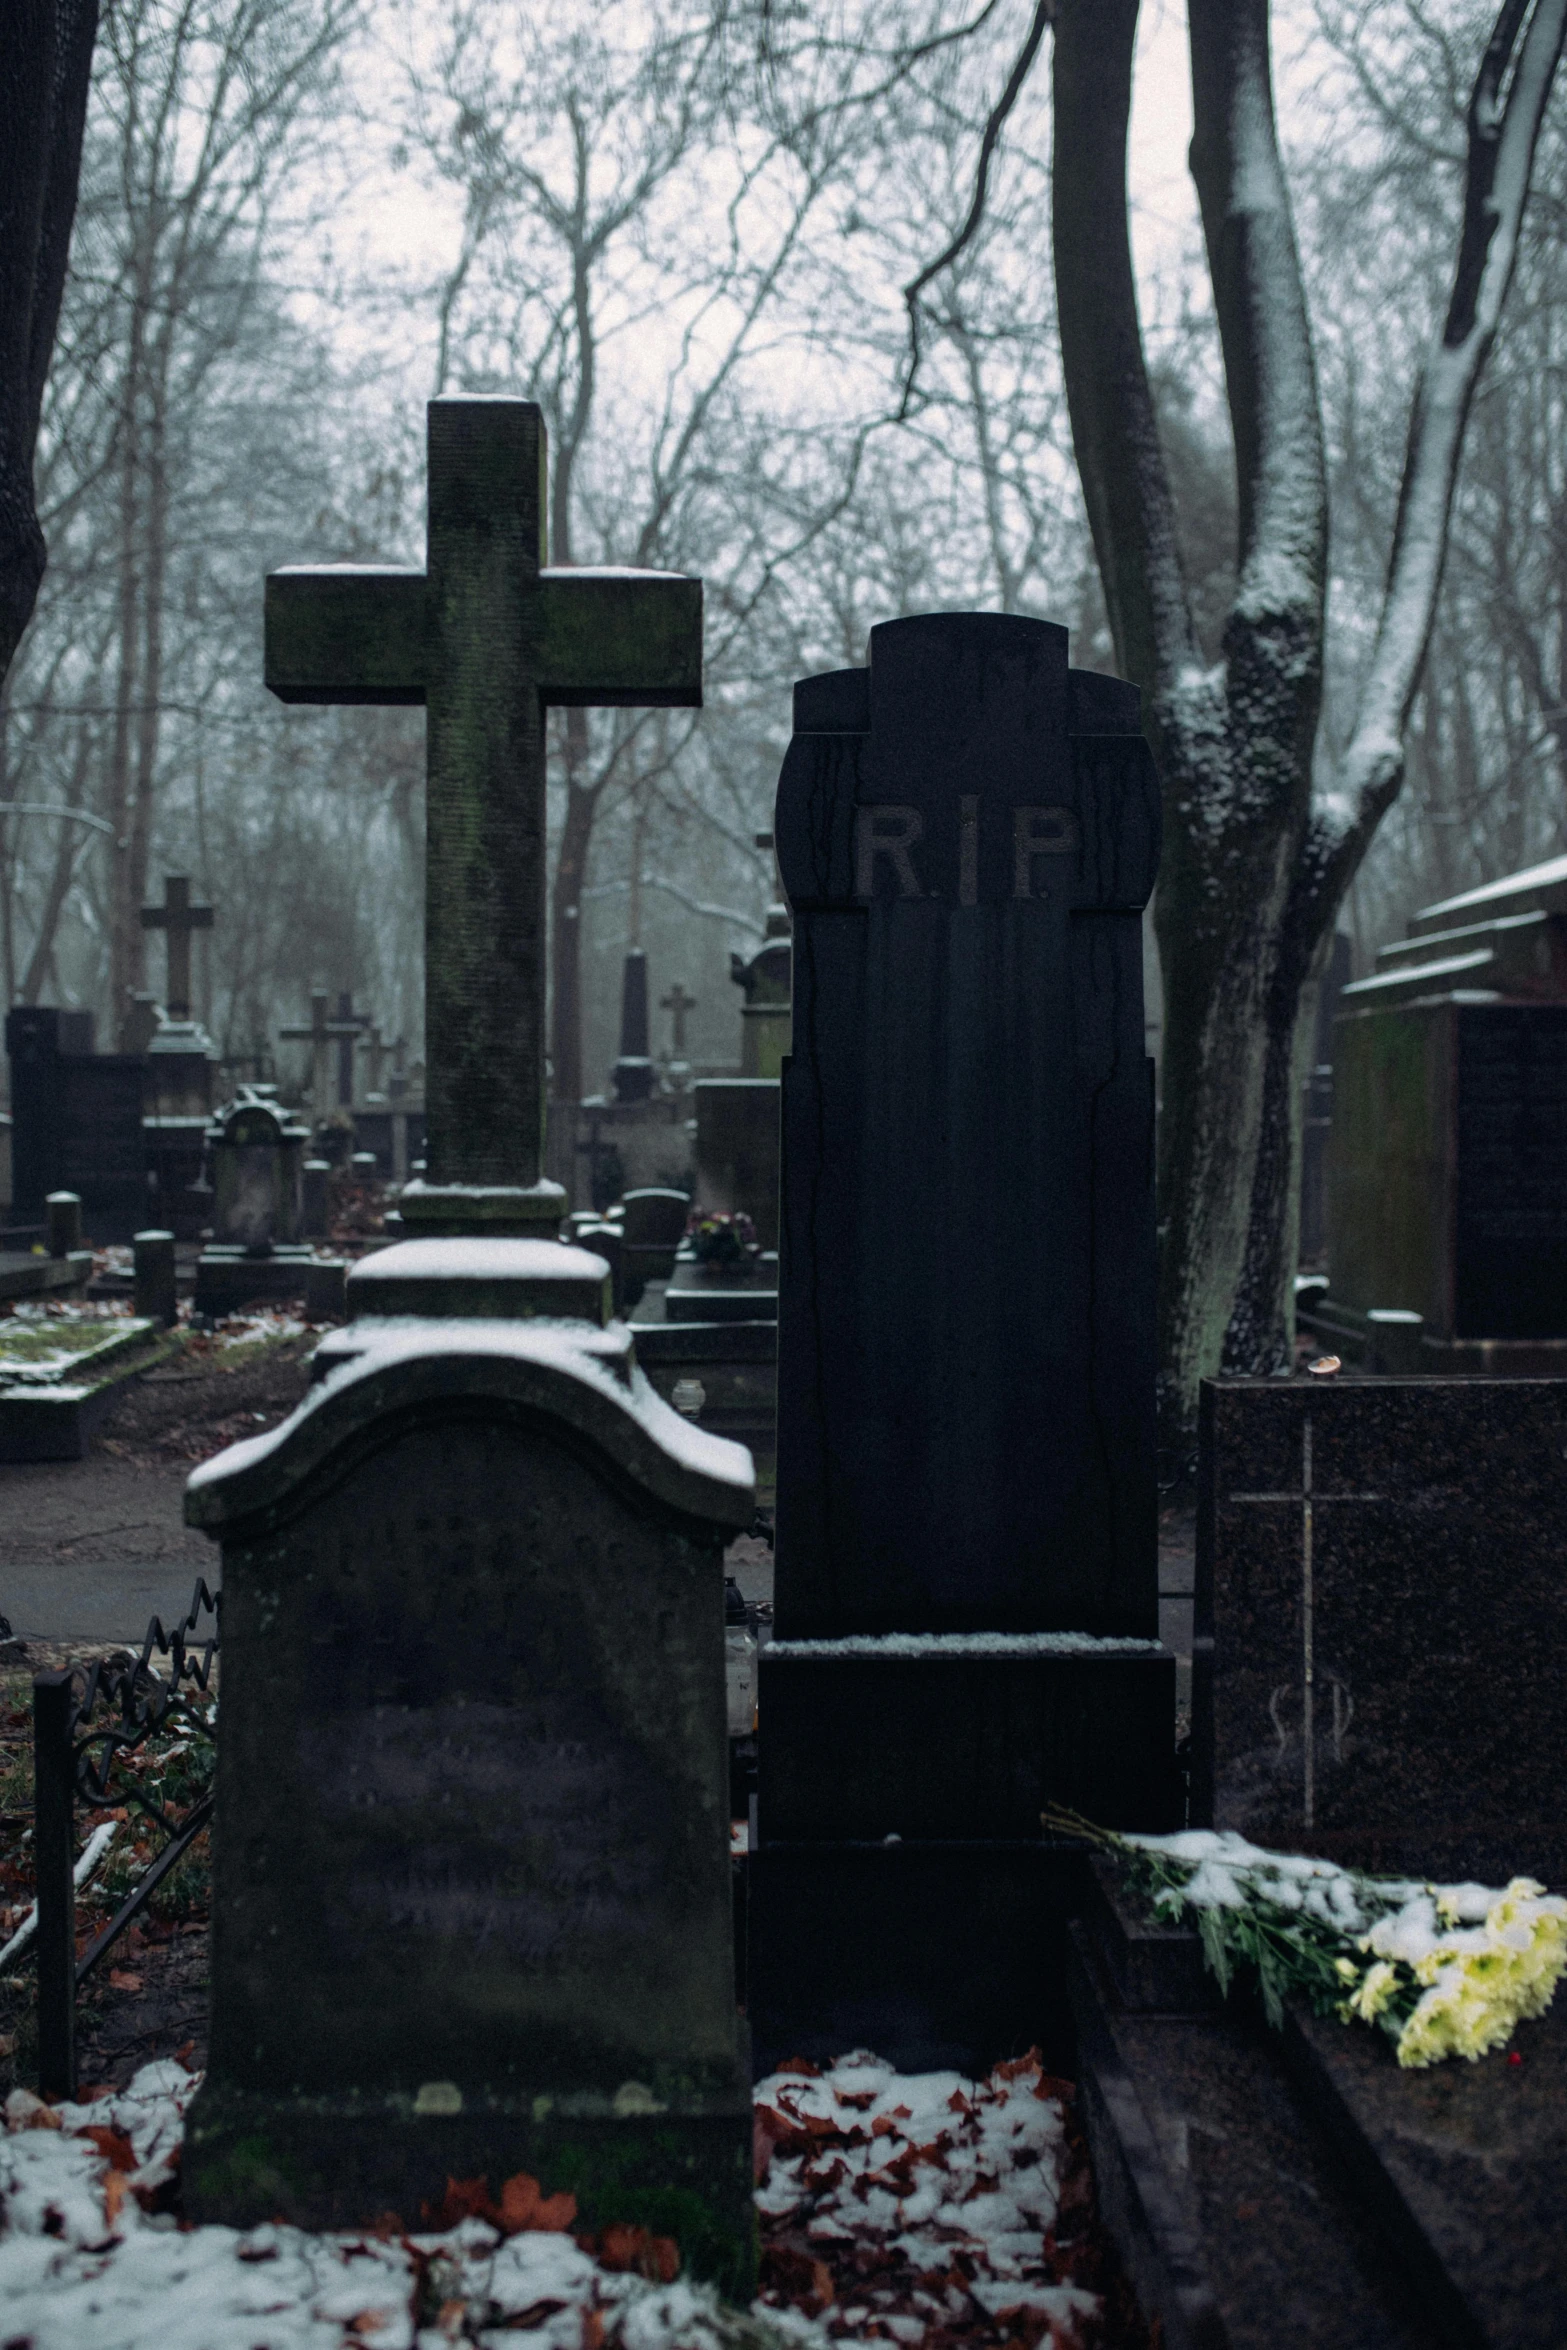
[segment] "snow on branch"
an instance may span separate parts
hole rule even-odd
[[[1422,368],[1411,417],[1387,586],[1370,666],[1336,787],[1316,813],[1322,857],[1340,885],[1348,879],[1402,781],[1404,734],[1429,643],[1441,579],[1463,437],[1472,398],[1495,336],[1515,265],[1537,138],[1567,34],[1566,0],[1503,0],[1471,94],[1464,217],[1450,303],[1440,338]]]

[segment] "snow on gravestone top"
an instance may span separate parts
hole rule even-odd
[[[629,1330],[573,1322],[367,1320],[334,1335],[326,1374],[284,1427],[202,1466],[187,1487],[186,1516],[224,1544],[224,1736],[218,1763],[210,2072],[193,2109],[184,2175],[193,2213],[245,2225],[280,2212],[305,2224],[360,2226],[390,2209],[413,2219],[447,2176],[503,2181],[519,2170],[572,2187],[587,2228],[617,2217],[617,2199],[681,2182],[692,2237],[741,2277],[749,2239],[750,2115],[735,2021],[721,1605],[723,1547],[755,1510],[749,1454],[679,1420],[636,1368]]]
[[[779,1635],[810,1638],[881,1632],[1070,1630],[1145,1638],[1157,1632],[1155,1545],[1153,1091],[1144,1044],[1140,917],[1157,873],[1160,798],[1132,687],[1068,668],[1066,631],[1041,621],[969,613],[894,621],[872,631],[869,668],[801,682],[778,795],[775,840],[795,923],[794,1050],[783,1084],[785,1242],[781,1290],[776,1608]]]

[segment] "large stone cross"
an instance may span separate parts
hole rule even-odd
[[[166,874],[163,906],[144,906],[139,910],[142,929],[163,929],[166,933],[167,978],[165,1009],[171,1021],[188,1021],[191,1016],[191,937],[194,930],[211,928],[214,919],[212,906],[191,903],[189,877]]]
[[[546,431],[537,405],[509,398],[439,398],[428,405],[428,557],[426,570],[353,566],[288,568],[267,578],[266,683],[285,702],[424,705],[427,709],[426,1078],[428,1180],[405,1191],[399,1206],[408,1230],[553,1230],[565,1200],[559,1186],[543,1181],[546,970],[545,706],[700,706],[702,582],[648,571],[546,568]]]

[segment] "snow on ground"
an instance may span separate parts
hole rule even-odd
[[[248,2230],[182,2224],[173,2213],[184,2111],[200,2081],[173,2059],[144,2067],[125,2091],[51,2108],[21,2089],[7,2099],[0,2148],[0,2333],[8,2350],[364,2350],[443,2350],[462,2342],[500,2350],[525,2335],[543,2350],[756,2350],[873,2338],[935,2346],[980,2339],[1074,2346],[1100,2309],[1096,2297],[1062,2281],[1046,2239],[1056,2220],[1066,2138],[1059,2089],[1027,2058],[977,2084],[951,2072],[907,2077],[860,2053],[820,2073],[775,2074],[755,2092],[764,2288],[749,2322],[676,2273],[675,2247],[629,2226],[575,2240],[570,2197],[542,2199],[533,2180],[508,2180],[499,2205],[462,2188],[438,2217],[456,2224],[413,2236],[315,2234],[277,2223]]]
[[[816,2317],[829,2336],[864,2338],[880,2334],[908,2344],[1024,2340],[1072,2345],[1100,2313],[1099,2297],[1065,2281],[1053,2238],[1069,2154],[1062,2084],[1047,2077],[1033,2055],[997,2067],[982,2084],[948,2071],[909,2076],[862,2052],[840,2058],[823,2073],[799,2064],[769,2076],[754,2091],[763,2237],[763,2301]]]

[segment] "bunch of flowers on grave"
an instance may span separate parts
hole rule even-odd
[[[755,1228],[751,1218],[743,1212],[692,1210],[687,1226],[687,1239],[692,1257],[699,1263],[720,1267],[737,1267],[746,1263],[757,1251]]]
[[[1116,1834],[1059,1808],[1042,1814],[1047,1830],[1087,1839],[1110,1853],[1158,1919],[1196,1928],[1207,1966],[1225,1993],[1238,1973],[1255,1978],[1270,2024],[1281,2027],[1286,1999],[1301,1998],[1317,2012],[1379,2029],[1391,2042],[1400,2065],[1417,2069],[1456,2055],[1472,2060],[1507,2043],[1520,2021],[1543,2014],[1567,1965],[1567,1901],[1524,1876],[1497,1890],[1472,1883],[1445,1885],[1368,1875],[1325,1861],[1259,1849],[1234,1832],[1194,1830],[1168,1836]]]

